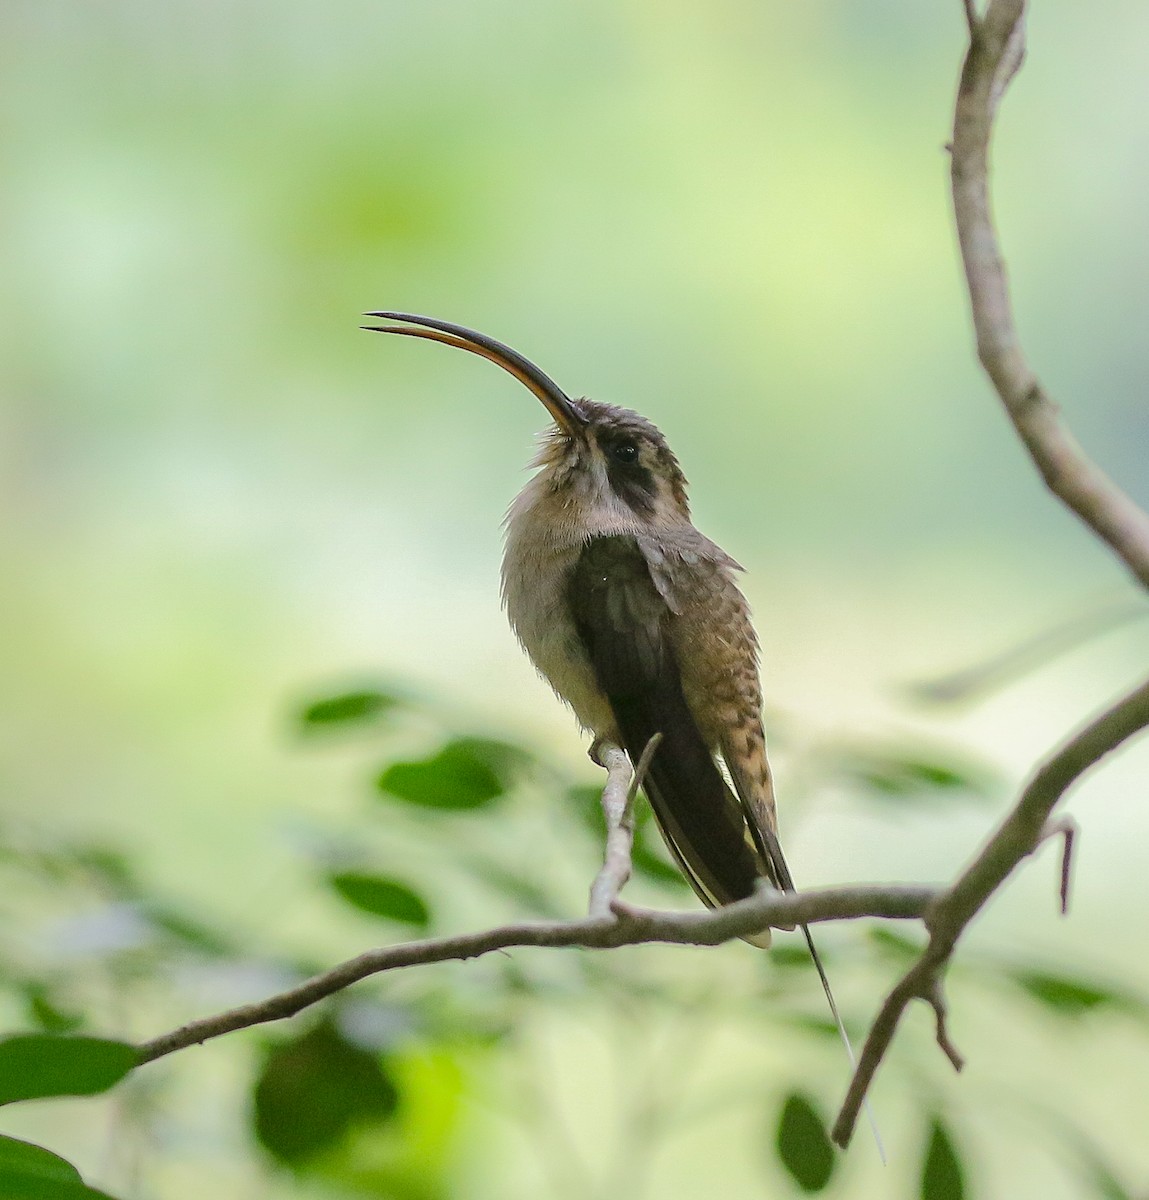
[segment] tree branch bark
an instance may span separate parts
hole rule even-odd
[[[1149,517],[1084,454],[1031,370],[1019,344],[1008,293],[1005,265],[991,214],[988,177],[989,145],[998,104],[1025,53],[1025,0],[992,0],[981,18],[971,0],[963,0],[970,35],[955,107],[951,173],[955,220],[968,289],[979,358],[1022,441],[1050,490],[1114,551],[1138,581],[1149,587]],[[978,912],[1015,869],[1049,837],[1061,833],[1064,838],[1060,883],[1062,911],[1067,904],[1073,825],[1050,820],[1053,809],[1072,783],[1109,753],[1149,724],[1149,686],[1146,682],[1071,738],[1035,773],[1016,804],[958,880],[939,897],[924,918],[930,937],[926,950],[890,992],[874,1020],[831,1136],[840,1147],[848,1144],[862,1103],[908,1004],[919,997],[935,1009],[937,1042],[959,1071],[963,1062],[948,1034],[941,982],[958,940]]]
[[[620,747],[603,743],[598,748],[598,758],[609,774],[601,802],[607,829],[605,842],[604,863],[590,890],[589,916],[606,917],[610,914],[621,890],[630,877],[632,866],[631,857],[634,834],[633,806],[654,752],[662,740],[662,734],[656,733],[649,741],[632,775],[627,755]]]
[[[370,950],[273,997],[192,1022],[138,1046],[141,1064],[236,1030],[287,1018],[369,976],[406,967],[472,958],[498,950],[521,946],[605,949],[652,943],[715,946],[773,926],[862,918],[921,919],[939,893],[935,887],[890,885],[829,888],[796,893],[764,892],[719,909],[678,912],[650,910],[617,904],[606,916],[590,916],[577,920],[510,924],[473,933],[416,941]]]
[[[832,1133],[833,1140],[844,1148],[849,1142],[862,1102],[891,1042],[903,1012],[914,998],[924,999],[934,1008],[937,1019],[937,1041],[958,1070],[962,1062],[946,1030],[946,1011],[941,995],[941,980],[957,942],[975,916],[1021,862],[1047,840],[1051,812],[1071,785],[1082,775],[1128,739],[1149,726],[1149,682],[1145,682],[1069,740],[1034,774],[1019,800],[958,880],[938,896],[923,918],[931,936],[926,950],[888,995],[872,1025]]]
[[[956,101],[952,142],[951,178],[955,223],[963,262],[979,358],[1021,440],[1050,490],[1113,550],[1142,586],[1149,587],[1149,515],[1086,456],[1028,364],[1019,342],[1008,291],[1006,270],[991,212],[989,185],[989,148],[998,102],[1024,56],[1024,0],[992,0],[983,18],[974,20]]]
[[[633,832],[632,807],[641,780],[659,740],[656,735],[647,746],[633,775],[625,752],[611,744],[599,747],[598,758],[609,774],[601,798],[607,825],[604,864],[591,888],[588,917],[578,920],[511,924],[470,934],[417,941],[371,950],[265,1000],[194,1021],[138,1046],[141,1064],[237,1030],[284,1019],[372,975],[411,966],[466,959],[517,946],[608,948],[651,943],[666,943],[713,946],[774,926],[866,917],[921,919],[939,893],[937,888],[908,886],[872,886],[837,888],[799,893],[780,893],[769,888],[737,903],[712,910],[661,912],[622,904],[617,896],[630,874]]]

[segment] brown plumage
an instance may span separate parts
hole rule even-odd
[[[740,566],[691,524],[685,476],[659,429],[634,411],[570,397],[523,355],[485,335],[438,319],[393,312],[367,314],[403,324],[368,327],[384,332],[427,338],[479,354],[513,374],[540,399],[555,420],[534,463],[539,469],[508,510],[502,575],[504,602],[513,628],[537,669],[595,738],[621,744],[636,764],[654,733],[662,734],[643,785],[666,843],[698,895],[711,907],[751,895],[759,879],[788,891],[794,888],[777,836],[775,800],[762,723],[757,641],[745,599],[733,579]],[[855,1059],[809,928],[800,926],[851,1062]],[[768,930],[745,940],[769,946]]]
[[[740,565],[692,526],[684,474],[661,432],[643,416],[626,409],[567,396],[545,375],[515,351],[471,330],[433,319],[396,313],[369,314],[406,323],[379,327],[383,331],[433,339],[486,356],[514,374],[542,400],[555,420],[534,463],[539,469],[509,508],[503,570],[503,595],[511,625],[539,671],[595,738],[621,744],[635,762],[654,732],[664,737],[651,762],[644,789],[669,848],[700,897],[711,906],[749,896],[760,878],[779,888],[793,887],[777,838],[775,802],[762,725],[757,643],[747,604],[733,578]],[[769,945],[769,932],[750,940]]]

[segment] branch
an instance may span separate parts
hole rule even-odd
[[[713,946],[774,926],[863,918],[922,919],[939,892],[935,887],[891,885],[830,888],[784,894],[769,890],[718,909],[682,912],[660,911],[618,905],[607,917],[593,916],[577,920],[509,924],[479,932],[417,941],[370,950],[275,996],[186,1024],[181,1028],[138,1045],[141,1064],[239,1029],[285,1019],[369,976],[402,968],[454,960],[464,960],[515,946],[610,948],[653,943]]]
[[[609,775],[602,794],[602,807],[607,828],[603,866],[590,889],[589,914],[592,918],[609,916],[622,888],[630,877],[634,831],[633,805],[654,753],[662,739],[662,733],[652,735],[631,777],[628,755],[619,747],[605,743],[597,747],[597,758]]]
[[[931,939],[922,955],[887,996],[871,1028],[832,1133],[833,1140],[842,1147],[848,1145],[862,1102],[891,1042],[903,1012],[914,998],[925,999],[934,1009],[937,1022],[937,1041],[957,1070],[963,1063],[947,1032],[940,982],[959,938],[982,907],[1023,860],[1050,837],[1050,814],[1070,786],[1083,774],[1128,739],[1149,725],[1149,682],[1144,683],[1072,737],[1034,774],[1017,803],[959,879],[934,901],[924,918]]]
[[[1024,0],[992,0],[983,18],[970,20],[971,35],[958,89],[952,143],[951,177],[955,220],[976,334],[978,355],[1017,432],[1050,490],[1112,549],[1142,585],[1149,587],[1149,515],[1107,477],[1084,453],[1032,371],[1020,347],[1008,292],[1005,266],[991,214],[988,179],[989,145],[997,104],[1024,56]],[[969,20],[973,5],[966,2],[966,13]]]
[[[970,37],[955,107],[951,173],[955,218],[980,358],[1018,434],[1051,491],[1118,555],[1138,581],[1149,587],[1149,516],[1112,482],[1082,451],[1032,372],[1020,348],[1008,293],[1005,268],[990,210],[988,178],[989,144],[998,103],[1021,63],[1025,53],[1024,0],[992,0],[980,18],[972,0],[963,0]],[[959,1071],[963,1061],[949,1037],[941,981],[957,942],[971,921],[1024,858],[1057,833],[1064,837],[1060,891],[1062,912],[1067,905],[1074,827],[1070,822],[1050,820],[1055,805],[1078,778],[1124,741],[1149,725],[1149,683],[1145,683],[1071,738],[1036,772],[1011,811],[959,879],[939,897],[924,918],[930,937],[925,951],[887,996],[870,1030],[831,1136],[840,1147],[848,1144],[862,1103],[908,1005],[915,998],[923,999],[935,1010],[937,1043]]]
[[[855,886],[785,894],[767,888],[746,899],[712,910],[669,912],[637,908],[619,903],[617,894],[629,875],[633,800],[658,740],[651,738],[632,779],[626,753],[614,746],[600,747],[601,761],[609,772],[602,799],[608,825],[605,862],[592,888],[589,916],[579,920],[510,924],[474,933],[411,942],[371,950],[269,998],[197,1020],[137,1046],[141,1064],[237,1030],[287,1018],[369,976],[406,967],[470,958],[516,946],[607,948],[653,943],[713,946],[772,927],[868,917],[921,919],[940,893],[935,888],[916,886]]]

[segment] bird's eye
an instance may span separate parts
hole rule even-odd
[[[617,461],[626,464],[632,463],[636,461],[638,457],[638,447],[634,442],[628,441],[622,441],[614,444],[611,448],[611,455]]]

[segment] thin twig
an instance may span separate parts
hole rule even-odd
[[[793,893],[763,892],[715,910],[673,912],[627,907],[623,913],[565,921],[515,923],[467,934],[422,940],[370,950],[275,996],[190,1023],[138,1046],[141,1063],[240,1029],[287,1018],[365,978],[383,972],[425,964],[472,958],[495,951],[519,946],[605,948],[654,943],[713,946],[774,926],[871,917],[920,920],[939,893],[933,887],[884,885],[830,888]]]
[[[1020,863],[1043,843],[1051,811],[1074,782],[1125,741],[1149,726],[1149,681],[1125,697],[1070,739],[1034,774],[1017,803],[956,882],[937,899],[924,918],[931,937],[921,956],[889,993],[871,1027],[851,1083],[831,1135],[840,1147],[848,1144],[864,1098],[892,1040],[902,1014],[911,1001],[919,997],[931,1003],[938,1018],[938,1042],[956,1067],[961,1061],[946,1032],[944,1006],[939,1008],[940,981],[958,940],[980,910]]]
[[[1024,52],[1024,0],[992,0],[970,40],[958,90],[952,142],[951,173],[955,222],[963,261],[979,357],[1018,434],[1050,490],[1115,552],[1132,574],[1144,585],[1149,587],[1149,516],[1085,455],[1031,369],[1021,349],[1010,302],[1003,258],[991,212],[988,176],[989,146],[996,107]]]
[[[590,889],[589,916],[605,918],[611,915],[613,905],[631,873],[631,857],[634,833],[633,807],[639,788],[663,735],[656,733],[651,737],[632,775],[628,758],[623,750],[607,742],[596,746],[600,764],[608,770],[608,779],[602,793],[601,803],[606,825],[604,862]]]
[[[1043,841],[1060,837],[1062,841],[1062,850],[1059,879],[1059,910],[1062,917],[1068,914],[1074,852],[1078,829],[1077,823],[1071,816],[1065,815],[1048,824],[1042,835]]]
[[[1005,267],[990,208],[988,173],[989,145],[998,102],[1023,60],[1025,0],[991,0],[979,19],[971,0],[963,0],[970,36],[956,101],[951,166],[954,211],[980,360],[1021,439],[1050,490],[1114,551],[1140,583],[1149,587],[1149,515],[1116,486],[1082,451],[1032,372],[1020,347],[1007,287]],[[862,1103],[908,1003],[919,997],[934,1006],[938,1043],[957,1068],[961,1061],[948,1034],[940,983],[957,941],[976,915],[1019,864],[1047,838],[1053,808],[1076,779],[1130,737],[1149,725],[1149,683],[1143,684],[1071,738],[1034,774],[1018,801],[959,879],[940,897],[925,918],[930,939],[924,952],[887,996],[873,1024],[832,1133],[835,1143],[847,1145]],[[1066,903],[1073,836],[1067,832],[1062,861],[1062,898]]]
[[[935,1040],[956,1071],[962,1071],[964,1064],[964,1058],[949,1037],[947,1020],[948,1010],[940,978],[934,977],[930,982],[925,998],[934,1010],[936,1023]]]

